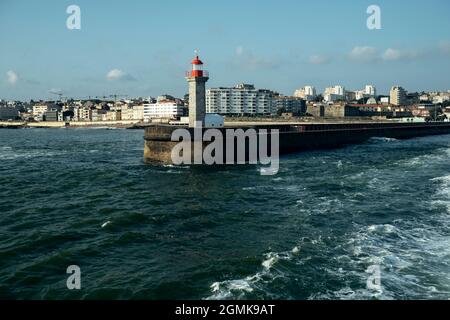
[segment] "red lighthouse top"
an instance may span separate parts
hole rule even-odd
[[[203,65],[203,63],[199,58],[197,55],[192,61],[192,64],[195,65]]]
[[[195,77],[193,78],[200,77],[208,78],[210,76],[209,75],[207,71],[203,70],[203,62],[200,60],[198,54],[192,61],[191,63],[192,67],[191,71],[189,71],[186,73],[186,77],[190,78]]]

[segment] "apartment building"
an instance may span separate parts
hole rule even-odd
[[[216,113],[226,115],[257,115],[270,114],[277,111],[273,106],[273,98],[274,94],[272,91],[263,89],[255,89],[254,85],[246,84],[240,84],[232,88],[216,88],[208,89],[206,95],[206,109],[207,113]]]
[[[307,101],[314,101],[317,96],[316,89],[312,86],[305,86],[299,89],[294,92],[294,97],[302,98],[303,99]]]
[[[155,103],[147,104],[143,104],[143,117],[144,121],[149,121],[152,119],[160,118],[175,119],[184,116],[186,113],[186,109],[184,105],[178,101],[166,100],[161,100]]]
[[[405,89],[399,86],[394,86],[391,88],[390,95],[390,103],[397,106],[400,105],[405,105],[407,101],[406,100],[407,93]]]

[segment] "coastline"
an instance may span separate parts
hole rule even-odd
[[[131,128],[135,126],[140,123],[140,121],[134,120],[125,120],[123,121],[112,121],[90,122],[73,121],[71,122],[34,122],[14,121],[10,122],[6,121],[0,121],[0,128],[9,129],[36,128],[47,128],[52,129],[69,128],[125,128],[123,129]]]
[[[135,129],[144,129],[161,123],[144,123],[139,120],[120,120],[118,121],[103,121],[93,122],[89,121],[53,122],[55,121],[41,122],[13,121],[0,121],[0,129],[44,128],[54,129],[65,128],[112,128]],[[245,118],[241,119],[237,118],[230,118],[225,120],[225,127],[264,125],[290,125],[313,124],[328,124],[343,123],[347,124],[352,123],[391,123],[396,121],[383,120],[363,119],[349,119],[339,118],[331,119],[303,118],[294,118],[290,119],[278,118]]]

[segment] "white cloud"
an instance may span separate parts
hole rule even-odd
[[[391,61],[400,60],[403,56],[402,52],[401,51],[396,49],[388,48],[383,54],[382,56],[383,60],[387,61]]]
[[[106,76],[107,80],[111,81],[115,81],[124,80],[131,81],[136,80],[132,76],[121,70],[117,69],[113,69],[109,71]]]
[[[402,50],[390,48],[389,48],[383,53],[382,58],[385,61],[392,61],[407,60],[411,60],[419,58],[426,56],[427,53],[422,51],[412,50]]]
[[[367,46],[358,46],[353,48],[350,54],[350,58],[355,61],[362,62],[373,62],[377,60],[378,56],[377,49],[373,47]]]
[[[321,65],[326,64],[330,62],[330,59],[328,57],[317,55],[311,55],[309,59],[309,63],[316,65]]]
[[[19,78],[19,77],[16,72],[15,72],[11,70],[6,73],[7,77],[7,82],[12,85],[14,85],[18,82]]]
[[[391,48],[389,48],[384,51],[380,53],[375,47],[365,46],[358,46],[353,48],[349,55],[350,59],[357,62],[365,63],[384,62],[388,62],[406,60],[412,60],[420,58],[426,56],[428,52],[421,50],[417,50],[407,49],[403,50]]]
[[[236,67],[240,68],[255,71],[253,70],[274,69],[279,68],[282,64],[280,57],[265,57],[253,54],[252,50],[245,50],[242,46],[238,46],[235,51],[235,55],[232,60],[231,64]]]

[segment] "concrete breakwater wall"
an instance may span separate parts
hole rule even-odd
[[[373,137],[381,137],[401,139],[432,135],[450,134],[450,123],[446,122],[437,123],[366,123],[306,124],[266,125],[242,125],[238,127],[217,128],[225,138],[227,129],[238,130],[255,129],[259,140],[262,131],[266,130],[269,151],[271,138],[270,131],[275,129],[279,131],[279,153],[284,154],[300,152],[306,150],[335,148],[350,144],[362,143]],[[187,129],[194,138],[194,129],[167,125],[155,125],[146,128],[144,136],[144,160],[149,163],[172,164],[171,152],[173,148],[180,142],[171,140],[173,131],[180,128]],[[202,145],[203,149],[212,142],[203,142]],[[246,151],[247,159],[249,147],[247,138]],[[226,143],[224,143],[223,155],[226,153]],[[237,148],[235,143],[232,148]],[[203,134],[206,129],[202,129]]]

